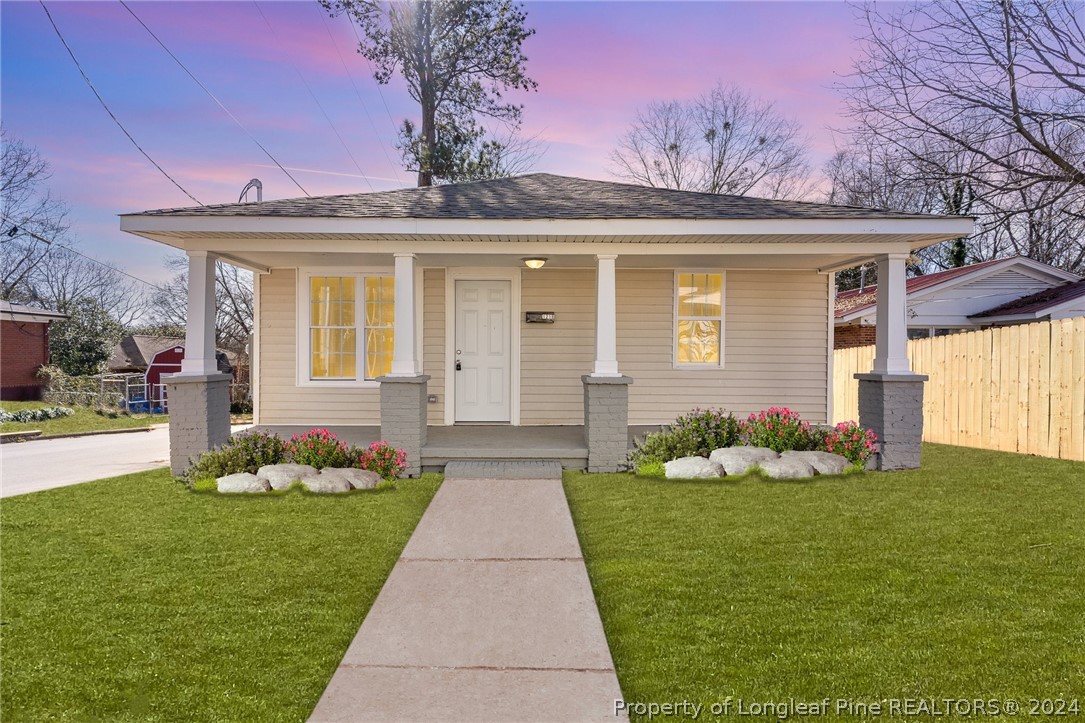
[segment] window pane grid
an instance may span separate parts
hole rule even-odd
[[[354,277],[314,276],[310,280],[310,378],[315,379],[355,379],[357,337],[355,327]]]
[[[394,336],[394,277],[374,277],[365,277],[365,311],[366,339],[365,378],[372,379],[391,373]]]
[[[722,274],[706,274],[682,273],[677,275],[676,362],[680,364],[701,365],[719,365],[721,356],[723,297]]]
[[[394,336],[394,276],[363,276],[359,274],[348,276],[314,276],[309,278],[309,379],[316,381],[356,381],[362,378],[371,379],[390,373],[393,354]]]

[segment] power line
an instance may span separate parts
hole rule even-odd
[[[398,166],[392,162],[384,143],[380,141],[380,134],[356,83],[347,63],[336,42],[329,26],[324,10],[319,6],[314,4],[314,7],[320,16],[331,43],[338,55],[359,101],[362,106],[370,125],[386,159],[392,169],[397,181],[402,184],[398,171]]]
[[[111,118],[143,156],[164,176],[195,203],[202,206],[203,204],[185,189],[156,162],[150,156],[139,144],[124,126],[106,103],[93,84],[59,29],[45,4],[44,0],[38,0],[46,14],[52,27],[90,89]]]
[[[245,133],[260,149],[307,197],[312,197],[289,172],[253,135],[239,120],[179,59],[149,27],[131,8],[124,0],[120,0],[120,3],[182,69]]]
[[[21,232],[51,247],[58,247],[63,248],[87,260],[130,278],[153,288],[158,288],[157,285],[122,270],[79,251],[58,241],[48,239],[34,232],[30,231],[15,224],[15,222],[5,217],[0,217],[4,222],[13,224],[11,228],[6,233],[9,238],[13,237],[16,232]]]
[[[290,62],[292,66],[302,83],[306,88],[314,102],[324,116],[335,135],[336,135],[347,154],[358,171],[364,178],[371,191],[376,190],[367,176],[360,166],[333,122],[295,63],[291,59]],[[263,19],[265,23],[274,35],[278,38],[278,34],[273,27],[260,7],[256,0],[252,0],[254,5]]]

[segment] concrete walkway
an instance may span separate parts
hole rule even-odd
[[[169,429],[163,427],[144,431],[135,431],[130,433],[36,440],[0,445],[0,497],[7,497],[169,466]],[[243,430],[250,425],[233,425],[232,432]]]
[[[446,479],[424,515],[311,716],[310,721],[612,721],[620,689],[561,484],[559,466],[537,463],[532,473],[547,479],[512,479],[520,470],[461,464],[446,470]],[[503,479],[477,478],[495,472],[506,472]]]

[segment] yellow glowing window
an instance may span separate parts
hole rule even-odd
[[[676,363],[687,365],[719,365],[721,361],[723,321],[723,283],[722,274],[705,273],[701,274],[681,273],[677,275],[676,326]]]
[[[390,373],[393,354],[394,324],[394,281],[393,277],[329,276],[314,276],[309,278],[309,315],[308,324],[310,365],[309,376],[312,380],[356,381],[360,379],[372,379]]]
[[[365,308],[365,347],[366,351],[365,374],[366,379],[373,379],[390,373],[393,355],[394,329],[394,277],[366,277],[364,302]]]
[[[355,379],[357,363],[357,337],[355,289],[355,277],[322,277],[310,278],[310,375],[312,379]]]

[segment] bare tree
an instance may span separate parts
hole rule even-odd
[[[691,102],[670,101],[651,103],[638,113],[628,132],[620,138],[611,158],[614,175],[642,185],[712,193],[799,199],[810,193],[809,143],[798,123],[781,115],[772,104],[736,86],[720,84]]]
[[[980,216],[977,255],[989,255],[1003,249],[1028,250],[1034,258],[1072,270],[1081,270],[1080,236],[1069,250],[1050,236],[1080,227],[1072,219],[1085,219],[1085,33],[1082,28],[1085,5],[1068,0],[1028,0],[970,3],[960,0],[933,0],[923,3],[893,6],[884,11],[872,3],[858,8],[865,35],[853,72],[843,88],[857,135],[887,156],[904,158],[908,182],[937,186],[952,182],[963,184],[974,194],[973,212]]]
[[[216,345],[244,356],[253,327],[253,278],[252,273],[220,261],[216,266]],[[187,258],[183,255],[174,255],[167,259],[166,266],[176,273],[170,280],[158,286],[151,300],[153,326],[160,328],[183,329],[186,323],[188,279],[187,274]]]
[[[17,296],[20,290],[26,288],[28,278],[44,259],[49,251],[49,244],[39,239],[60,240],[64,238],[68,230],[66,205],[51,196],[45,184],[51,175],[50,165],[36,149],[9,135],[6,130],[0,128],[0,216],[0,297],[6,300]]]

